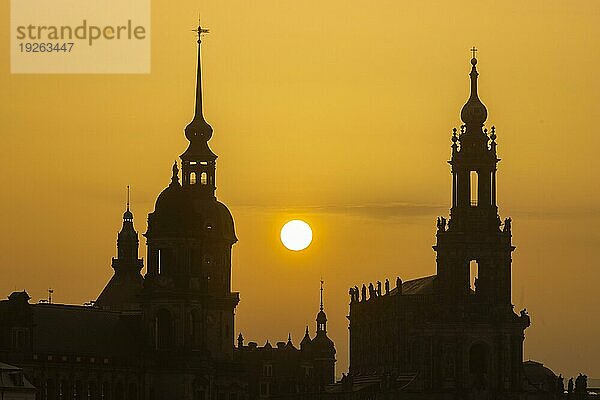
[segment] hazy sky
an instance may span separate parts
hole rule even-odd
[[[599,137],[600,2],[596,1],[325,1],[183,1],[152,3],[152,73],[148,75],[9,75],[8,25],[0,31],[0,127],[2,150],[0,213],[0,296],[25,288],[36,302],[52,286],[57,302],[81,303],[95,299],[113,272],[110,266],[123,210],[126,184],[131,184],[136,229],[142,234],[158,193],[169,183],[172,162],[187,148],[183,130],[193,115],[196,45],[193,32],[198,10],[212,33],[203,41],[205,114],[215,131],[211,146],[219,156],[217,169],[218,197],[232,209],[239,239],[233,254],[233,290],[241,292],[235,330],[258,342],[285,340],[289,331],[297,344],[307,323],[314,330],[320,276],[324,278],[329,333],[338,348],[337,374],[347,370],[348,286],[400,276],[405,280],[435,273],[435,216],[447,214],[450,198],[450,130],[460,124],[459,113],[468,96],[469,47],[478,46],[480,96],[489,110],[488,126],[497,126],[499,157],[498,195],[501,217],[513,217],[513,301],[518,309],[526,307],[533,320],[526,332],[525,357],[535,359],[568,377],[581,371],[600,378],[599,263],[596,250],[600,240]],[[284,250],[277,236],[283,223],[298,216],[313,225],[314,243],[301,254]],[[9,8],[7,0],[0,5],[1,21],[8,21]]]

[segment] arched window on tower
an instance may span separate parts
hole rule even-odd
[[[478,264],[476,260],[471,260],[469,266],[469,285],[470,293],[475,293],[477,292],[478,270]]]
[[[160,274],[162,273],[162,253],[161,249],[158,249],[157,252],[157,273]]]
[[[193,185],[197,183],[197,179],[196,174],[195,172],[191,172],[190,175],[190,184]]]
[[[471,206],[477,206],[478,204],[478,173],[475,171],[471,171],[470,174],[470,202]]]
[[[208,181],[207,173],[206,172],[202,172],[200,180],[201,185],[207,185]]]

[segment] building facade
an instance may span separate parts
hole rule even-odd
[[[236,350],[236,357],[249,373],[248,380],[248,392],[251,398],[319,399],[328,398],[328,388],[335,382],[335,358],[336,350],[333,342],[327,335],[327,318],[323,308],[322,291],[321,285],[321,307],[316,319],[316,334],[312,339],[307,325],[305,334],[298,347],[294,345],[290,335],[287,342],[278,342],[274,348],[268,341],[260,348],[256,342],[250,342],[245,346],[241,333],[238,337],[238,344]]]
[[[522,390],[522,369],[524,332],[531,322],[525,310],[515,314],[511,300],[511,254],[515,248],[511,240],[511,219],[500,220],[496,198],[496,175],[499,159],[496,152],[496,130],[484,128],[488,111],[478,96],[476,58],[472,58],[470,77],[471,86],[470,97],[461,110],[462,127],[453,130],[450,163],[452,178],[452,199],[449,219],[438,217],[435,249],[438,274],[405,282],[397,277],[395,287],[391,288],[389,283],[350,288],[350,370],[346,380],[351,383],[376,382],[389,393],[400,393],[427,394],[427,399],[466,398],[480,399],[493,398],[518,398]]]
[[[237,400],[318,394],[334,381],[335,347],[326,332],[326,317],[322,304],[318,315],[316,336],[311,339],[308,331],[298,349],[290,342],[275,349],[250,343],[246,347],[241,339],[234,345],[235,309],[240,299],[238,293],[231,291],[231,248],[237,241],[232,213],[216,196],[216,155],[208,145],[214,131],[203,116],[200,38],[208,31],[199,27],[195,115],[184,131],[190,145],[181,156],[181,163],[173,165],[171,183],[158,195],[153,212],[148,215],[146,273],[142,277],[143,261],[139,256],[139,239],[128,200],[117,242],[117,257],[112,260],[114,274],[93,305],[81,306],[47,303],[31,304],[27,292],[16,292],[0,303],[0,360],[19,366],[35,387],[36,399],[53,400],[103,399],[126,400],[144,399]]]

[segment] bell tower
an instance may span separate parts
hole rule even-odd
[[[215,193],[216,156],[209,147],[208,142],[214,131],[203,116],[202,96],[201,38],[209,31],[198,26],[197,75],[194,118],[185,128],[185,135],[189,142],[188,147],[181,156],[181,170],[177,162],[173,165],[170,183],[158,196],[154,210],[148,217],[148,229],[146,233],[148,252],[147,272],[144,282],[143,298],[148,347],[167,357],[178,352],[224,361],[232,360],[234,344],[234,310],[239,301],[239,294],[231,291],[231,252],[233,244],[237,242],[233,218],[227,207],[217,200]]]
[[[213,132],[212,128],[205,119],[203,113],[202,86],[201,55],[201,36],[207,34],[210,30],[198,27],[198,49],[197,72],[196,95],[195,113],[193,119],[185,128],[185,135],[189,142],[189,146],[185,152],[181,155],[182,165],[182,183],[183,187],[193,190],[199,195],[211,197],[215,196],[216,185],[215,178],[217,156],[212,151],[208,145],[208,141],[211,139]]]
[[[511,254],[514,248],[511,243],[511,233],[510,218],[501,223],[496,202],[496,176],[499,159],[496,152],[496,129],[492,126],[490,131],[484,127],[487,116],[487,109],[478,97],[478,81],[477,60],[475,56],[476,49],[474,47],[470,75],[470,96],[461,111],[462,125],[459,132],[455,127],[452,133],[452,154],[450,162],[452,178],[452,204],[449,221],[442,217],[438,218],[437,231],[437,243],[434,249],[437,253],[437,264],[439,283],[444,296],[455,301],[473,301],[511,307]]]

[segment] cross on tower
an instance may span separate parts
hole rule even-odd
[[[200,19],[200,15],[198,15],[198,27],[196,31],[197,32],[199,37],[203,34],[207,34],[209,33],[209,29],[202,28],[201,26]]]
[[[472,53],[472,57],[475,58],[476,58],[476,52],[478,51],[475,47],[474,45],[470,50]]]

